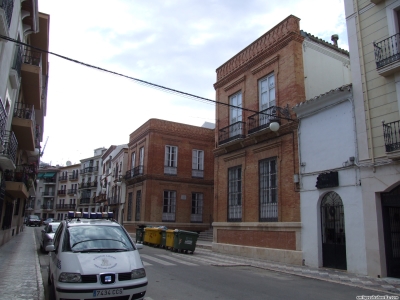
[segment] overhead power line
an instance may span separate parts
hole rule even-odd
[[[268,116],[271,116],[283,119],[292,120],[286,117],[278,116],[263,112],[253,110],[236,106],[226,103],[214,100],[199,96],[189,93],[174,89],[150,82],[133,77],[106,69],[83,62],[49,51],[31,45],[0,34],[0,39],[2,39],[42,52],[53,55],[60,58],[91,68],[108,73],[112,74],[132,80],[140,84],[147,86],[167,92],[180,95],[184,97],[193,99],[212,103],[226,106],[240,109],[251,112]]]

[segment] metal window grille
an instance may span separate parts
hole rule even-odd
[[[278,209],[277,186],[277,178],[276,158],[261,161],[259,165],[260,195],[260,221],[265,221],[269,222],[274,221],[278,221]]]
[[[241,166],[237,166],[229,169],[228,172],[228,186],[229,184],[228,191],[228,221],[241,221],[242,217],[242,170]]]

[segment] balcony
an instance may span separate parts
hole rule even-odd
[[[3,131],[5,132],[1,132],[4,134],[3,139],[3,147],[4,147],[3,151],[0,151],[0,165],[3,169],[7,169],[14,170],[15,168],[16,159],[18,144],[15,134],[11,131]]]
[[[80,205],[88,205],[91,203],[90,199],[91,201],[90,197],[82,197],[80,200]]]
[[[272,106],[260,112],[250,116],[248,119],[248,134],[252,134],[259,131],[269,128],[269,127],[272,122],[276,122],[281,123],[281,120],[286,119],[291,119],[290,113],[289,111],[289,107],[282,108],[277,106]]]
[[[12,197],[25,199],[29,197],[29,190],[32,181],[24,170],[23,168],[19,168],[14,171],[6,170],[4,173],[4,175],[6,183],[6,193],[11,195]]]
[[[65,196],[66,194],[66,190],[58,190],[57,193],[57,195]]]
[[[94,198],[94,202],[96,203],[105,202],[107,199],[106,194],[101,194],[99,195]]]
[[[78,180],[78,174],[74,174],[76,175],[69,175],[69,179],[70,181],[74,181]]]
[[[24,98],[26,103],[33,105],[36,109],[40,110],[41,108],[42,76],[42,53],[28,49],[27,48],[24,56],[23,54],[23,59],[21,69],[22,84],[22,88],[24,92]]]
[[[43,206],[42,204],[40,208],[43,210],[53,210],[54,205],[52,204],[44,204]]]
[[[378,74],[384,76],[388,76],[396,72],[400,72],[400,34],[396,34],[388,38],[379,42],[373,42],[374,46],[375,60]]]
[[[95,172],[99,171],[98,170],[98,166],[89,166],[91,167],[87,167],[81,170],[80,169],[80,174],[85,174]]]
[[[56,204],[56,209],[59,210],[75,210],[76,206],[76,204]]]
[[[388,157],[394,160],[400,160],[400,121],[394,121],[396,122],[386,123],[386,125],[383,121],[383,129],[385,146],[386,154]]]
[[[241,139],[245,138],[245,122],[240,121],[233,124],[219,130],[218,140],[218,144],[221,145],[229,142],[234,140]]]
[[[59,177],[59,181],[67,181],[68,180],[68,176],[66,175],[62,175],[60,176]]]
[[[77,194],[77,189],[68,189],[68,193],[69,195],[73,195]]]
[[[12,128],[17,138],[18,142],[19,148],[30,151],[34,151],[35,149],[36,132],[35,115],[35,111],[33,105],[17,102],[14,111],[12,122]]]
[[[9,37],[9,29],[12,17],[13,8],[14,0],[4,0],[0,1],[0,34]]]
[[[45,197],[54,197],[55,195],[55,191],[48,190],[50,191],[46,191],[42,192],[42,196]]]
[[[137,176],[143,175],[144,166],[141,165],[141,166],[136,167],[126,172],[125,178],[126,180],[131,179]]]
[[[44,184],[56,184],[56,178],[44,178]]]

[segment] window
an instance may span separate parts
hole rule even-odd
[[[201,193],[192,193],[192,203],[191,218],[191,222],[202,222],[203,206],[203,194]]]
[[[163,208],[163,210],[162,221],[173,222],[175,221],[176,201],[176,191],[164,191]]]
[[[140,221],[141,202],[141,190],[138,190],[136,194],[136,210],[135,221]]]
[[[164,173],[170,175],[176,175],[177,173],[177,162],[178,148],[175,146],[167,146],[169,145],[165,146],[165,158],[164,169]]]
[[[134,151],[131,155],[131,169],[134,169],[135,168],[135,164],[136,156]]]
[[[194,177],[203,178],[204,176],[204,151],[200,150],[197,150],[193,149],[192,152],[192,177]]]
[[[144,147],[141,147],[139,150],[139,165],[142,166],[144,165]]]
[[[127,221],[132,221],[132,192],[128,194],[128,199],[127,216]]]
[[[278,215],[277,182],[277,177],[276,158],[267,159],[259,162],[259,166],[260,194],[260,220],[269,222],[272,221],[278,221]]]
[[[274,74],[271,74],[259,80],[259,101],[260,111],[264,111],[276,105],[275,92],[275,81]],[[270,121],[270,115],[260,115],[260,125],[264,125],[269,123]]]
[[[242,134],[242,122],[241,124],[242,118],[242,96],[241,92],[240,92],[233,95],[229,98],[230,110],[230,122],[229,137],[234,137]]]
[[[20,204],[20,198],[18,198],[16,204],[15,203],[15,208],[14,215],[18,215],[19,214]]]
[[[241,221],[242,215],[242,170],[241,165],[236,167],[230,168],[228,170],[228,221]]]

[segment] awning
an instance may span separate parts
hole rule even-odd
[[[53,176],[57,173],[55,172],[47,172],[49,173],[45,173],[43,177],[44,178],[50,178],[55,177]]]
[[[42,177],[46,174],[44,173],[39,173],[37,177],[37,179],[39,179],[44,178]]]

